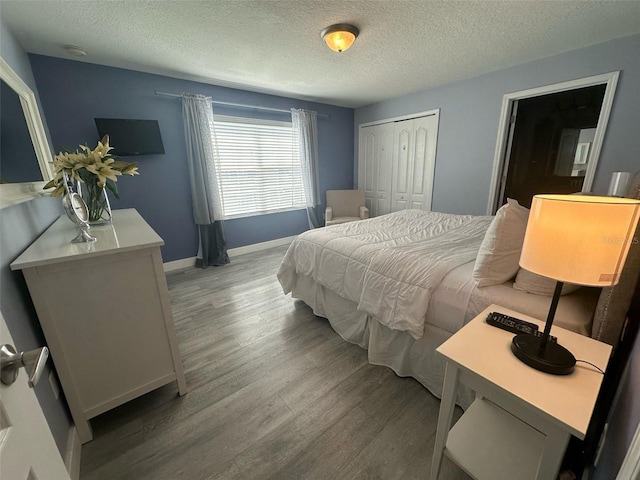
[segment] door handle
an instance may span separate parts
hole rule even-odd
[[[49,355],[49,351],[46,346],[38,349],[17,353],[14,347],[9,344],[5,344],[0,347],[0,379],[3,384],[8,385],[12,385],[17,378],[20,367],[26,367],[34,364],[33,370],[29,376],[28,383],[29,387],[33,388],[38,382],[44,370],[45,365]]]

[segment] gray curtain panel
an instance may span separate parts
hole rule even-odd
[[[309,225],[310,228],[319,228],[322,224],[320,217],[320,194],[318,170],[318,145],[317,122],[317,112],[298,109],[291,109],[292,115],[292,127],[297,137],[301,162],[302,177],[304,189]]]
[[[222,221],[216,221],[212,224],[206,225],[198,225],[199,231],[199,249],[195,266],[201,268],[206,268],[211,265],[216,266],[224,265],[231,262],[228,255],[226,246],[227,244]]]
[[[223,265],[230,262],[227,252],[227,244],[222,219],[224,215],[219,179],[217,173],[219,169],[219,162],[215,140],[211,97],[183,94],[182,99],[182,106],[186,145],[191,187],[194,220],[199,228],[199,247],[195,265],[201,268],[206,268],[210,265]]]

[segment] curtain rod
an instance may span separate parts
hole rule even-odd
[[[214,104],[232,107],[241,108],[260,110],[284,113],[291,113],[291,110],[271,108],[268,107],[256,106],[235,103],[216,101],[212,100],[213,105]],[[182,94],[177,94],[164,92],[156,90],[154,92],[155,95],[178,98],[182,96]],[[320,117],[331,118],[331,116],[326,114],[317,113],[317,116]]]

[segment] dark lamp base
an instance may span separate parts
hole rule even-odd
[[[519,334],[514,337],[511,345],[511,349],[515,356],[524,363],[533,368],[544,372],[556,375],[566,375],[572,372],[576,362],[575,357],[567,349],[556,343],[548,341],[544,350],[540,348],[541,339],[527,334]]]

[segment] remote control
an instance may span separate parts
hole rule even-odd
[[[486,320],[488,324],[493,326],[510,332],[516,334],[522,333],[531,334],[534,332],[538,331],[538,325],[516,318],[496,312],[490,312]]]
[[[487,317],[486,321],[489,325],[517,334],[523,333],[532,335],[538,338],[542,337],[543,333],[538,330],[538,325],[520,319],[496,312],[491,312]],[[549,335],[549,341],[552,342],[557,343],[557,337]]]

